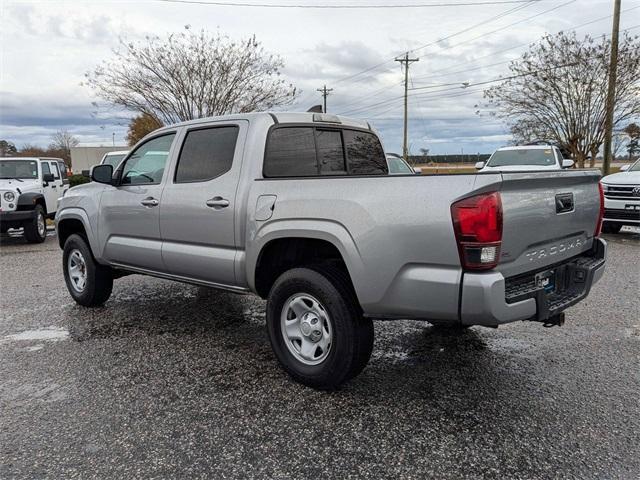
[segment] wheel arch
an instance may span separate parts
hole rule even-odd
[[[258,232],[247,255],[246,269],[249,288],[265,299],[272,284],[279,275],[288,269],[325,261],[334,261],[343,265],[359,299],[360,297],[358,290],[363,273],[363,266],[360,255],[354,241],[344,227],[333,222],[323,222],[294,221],[283,224],[274,221]]]
[[[43,208],[46,216],[48,213],[45,198],[43,194],[38,192],[26,192],[19,195],[17,205],[17,210],[33,210],[36,205],[41,205]]]
[[[56,229],[60,248],[64,248],[65,241],[73,234],[79,234],[86,238],[88,242],[94,257],[97,257],[97,246],[96,239],[87,215],[84,210],[77,208],[69,208],[57,213],[59,214],[56,217]]]

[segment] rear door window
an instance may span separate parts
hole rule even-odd
[[[347,175],[341,130],[328,130],[316,129],[316,136],[317,155],[320,168],[321,175]]]
[[[188,131],[179,158],[175,176],[175,183],[183,183],[207,181],[222,175],[231,169],[239,130],[238,126],[222,126]]]
[[[313,127],[287,127],[272,130],[268,138],[264,168],[264,176],[271,177],[314,176],[318,174],[314,133]]]
[[[385,155],[377,136],[371,133],[346,129],[343,131],[345,147],[350,174],[355,175],[388,175],[388,168]]]

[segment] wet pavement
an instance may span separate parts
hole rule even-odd
[[[494,330],[475,327],[461,334],[443,332],[422,321],[375,322],[376,340],[372,360],[363,373],[339,392],[321,393],[292,382],[276,365],[264,329],[264,302],[250,296],[238,296],[136,275],[115,281],[113,296],[102,309],[86,309],[75,305],[66,291],[61,271],[61,255],[54,235],[41,245],[28,245],[20,238],[0,239],[0,478],[357,478],[640,478],[640,233],[628,231],[611,237],[607,273],[586,301],[568,310],[566,326],[547,329],[538,324],[520,322]]]

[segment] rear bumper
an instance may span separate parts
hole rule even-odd
[[[545,271],[554,270],[556,288],[553,293],[547,293],[543,286],[536,285],[536,271],[506,279],[500,272],[476,274],[468,273],[464,274],[461,298],[461,324],[466,325],[475,325],[494,326],[520,320],[534,320],[543,322],[556,315],[585,298],[588,294],[593,284],[600,280],[604,272],[606,253],[606,242],[599,238],[594,241],[594,246],[590,251],[554,266],[545,267]]]
[[[30,221],[34,218],[35,214],[35,210],[21,210],[17,211],[0,211],[0,225],[4,228],[18,228],[22,227],[24,222]]]

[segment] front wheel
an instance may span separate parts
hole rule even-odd
[[[271,345],[282,367],[296,380],[311,387],[329,390],[334,389],[359,374],[366,365],[371,355],[374,333],[372,321],[364,317],[345,272],[338,268],[327,265],[316,267],[292,269],[282,274],[275,282],[270,292],[267,307],[267,326]]]
[[[63,268],[66,285],[70,294],[78,304],[89,307],[98,306],[107,301],[112,292],[113,278],[110,268],[99,264],[94,259],[87,241],[81,235],[73,234],[65,242],[63,253]]]
[[[46,239],[46,221],[43,207],[40,205],[36,205],[34,211],[34,217],[28,223],[24,224],[24,236],[29,243],[43,243]]]

